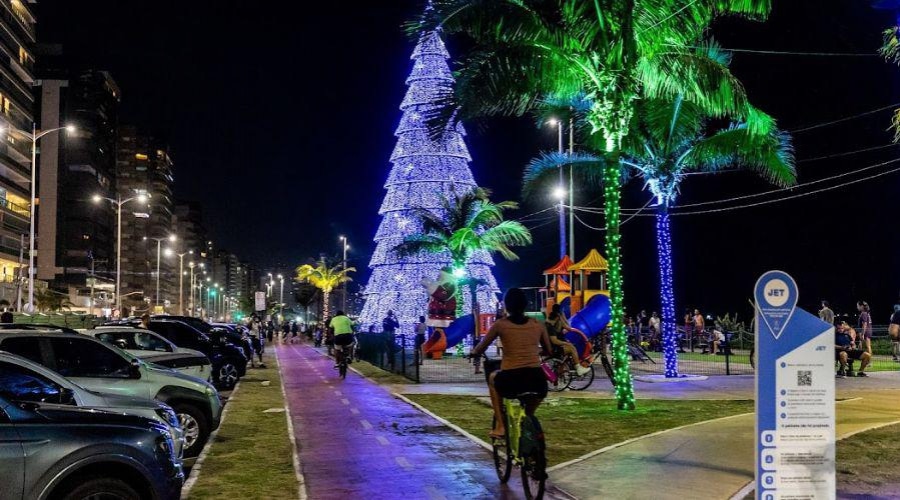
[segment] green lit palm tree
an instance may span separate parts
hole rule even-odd
[[[532,240],[530,232],[521,222],[504,220],[503,214],[505,210],[518,208],[517,203],[509,201],[494,203],[489,200],[489,190],[477,188],[449,199],[442,199],[442,210],[438,212],[425,209],[417,209],[413,214],[421,225],[423,231],[409,236],[393,250],[400,256],[410,256],[425,252],[448,255],[456,275],[456,270],[464,270],[471,257],[477,252],[498,253],[508,260],[518,260],[511,247],[529,245]],[[472,278],[463,280],[469,286],[474,312],[477,307],[475,299],[477,282]],[[462,301],[458,301],[458,308],[462,308]]]
[[[314,266],[307,264],[297,267],[296,272],[296,281],[307,281],[322,292],[323,308],[323,318],[330,318],[330,306],[329,301],[331,292],[339,285],[353,280],[348,274],[357,270],[352,267],[345,268],[340,265],[330,267],[322,260]]]
[[[414,31],[441,29],[448,33],[462,33],[470,38],[474,47],[457,73],[457,85],[454,95],[445,96],[436,131],[452,117],[503,115],[521,116],[534,110],[546,96],[568,97],[583,93],[593,102],[586,119],[608,159],[602,171],[607,231],[605,245],[610,271],[611,328],[618,408],[634,409],[634,399],[623,320],[624,306],[619,235],[621,166],[619,160],[623,140],[630,128],[635,102],[639,95],[651,98],[671,98],[680,94],[712,115],[739,114],[746,108],[743,88],[726,67],[695,47],[716,17],[730,14],[762,18],[771,10],[771,0],[495,0],[432,0],[421,22],[412,25]]]
[[[637,172],[656,200],[656,231],[660,280],[660,292],[666,377],[678,377],[676,320],[675,316],[669,208],[673,205],[685,176],[691,173],[714,173],[727,169],[746,169],[754,172],[776,185],[787,186],[796,182],[793,151],[788,135],[777,130],[769,117],[758,111],[747,114],[762,122],[753,125],[741,122],[722,127],[710,126],[710,120],[698,106],[677,98],[673,100],[644,100],[637,106],[631,133],[623,141],[623,163]],[[526,190],[533,188],[542,178],[554,175],[561,164],[569,164],[581,169],[602,170],[605,158],[589,154],[567,155],[548,153],[532,161],[526,169],[525,178]]]

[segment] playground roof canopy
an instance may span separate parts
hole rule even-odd
[[[568,275],[569,269],[573,264],[572,260],[570,259],[568,255],[565,255],[557,264],[543,272],[544,275]]]
[[[554,277],[547,288],[547,290],[554,290],[560,292],[570,292],[571,288],[570,284],[564,279],[560,277]]]
[[[595,249],[591,249],[585,258],[579,262],[568,267],[568,271],[584,271],[588,272],[595,271],[608,271],[609,268],[607,260]]]

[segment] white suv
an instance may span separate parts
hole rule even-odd
[[[100,326],[93,329],[83,329],[79,332],[120,348],[148,363],[152,363],[176,370],[181,373],[205,380],[210,381],[212,373],[210,361],[204,354],[198,351],[179,347],[167,339],[150,330],[127,326]]]
[[[191,457],[198,455],[210,434],[220,423],[222,407],[217,390],[208,382],[179,373],[173,370],[150,365],[113,346],[84,335],[54,331],[0,329],[0,349],[20,356],[42,365],[88,389],[108,394],[155,399],[171,406],[177,414],[183,430],[185,443],[184,456]]]
[[[52,404],[82,407],[99,410],[136,415],[160,422],[167,427],[175,445],[176,456],[180,458],[183,451],[184,437],[178,417],[171,407],[161,402],[144,398],[129,397],[105,394],[88,390],[50,370],[43,366],[21,357],[0,351],[0,395],[13,403],[39,403],[43,405]]]

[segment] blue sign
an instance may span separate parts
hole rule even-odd
[[[755,288],[756,314],[756,350],[757,362],[756,385],[756,499],[774,500],[782,498],[835,499],[835,415],[834,328],[817,317],[797,307],[798,289],[792,277],[781,271],[769,271],[759,278]]]

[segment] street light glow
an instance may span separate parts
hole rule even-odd
[[[177,241],[177,236],[175,234],[171,234],[168,239],[169,239],[170,242],[174,242]]]
[[[175,253],[174,252],[171,248],[166,248],[164,251],[164,255],[167,256],[171,256]]]
[[[70,134],[74,133],[78,130],[77,129],[74,124],[67,124],[65,127],[66,132]]]
[[[92,197],[92,201],[95,203],[97,203],[101,202],[103,198],[99,195],[98,194],[94,194]]]
[[[141,203],[146,203],[148,200],[148,195],[145,193],[139,193],[136,198],[137,201]]]
[[[557,199],[561,200],[565,199],[567,193],[565,189],[560,186],[558,186],[554,188],[553,193],[553,197]]]

